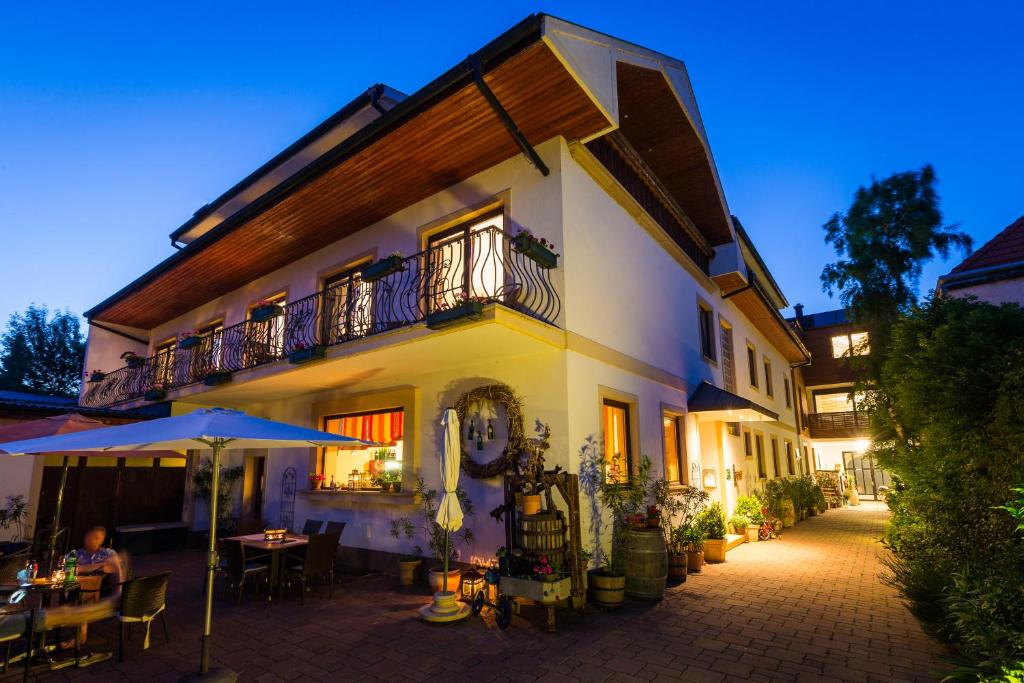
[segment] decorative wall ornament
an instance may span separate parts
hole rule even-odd
[[[280,511],[279,528],[284,529],[292,529],[294,522],[294,511],[297,480],[297,475],[294,467],[288,467],[283,471],[281,483]]]
[[[502,475],[517,465],[519,457],[527,448],[528,444],[524,430],[523,406],[522,399],[507,384],[499,383],[479,387],[461,395],[454,405],[461,424],[465,424],[473,406],[482,403],[489,403],[504,407],[506,414],[508,440],[500,455],[487,463],[478,463],[470,458],[464,442],[461,446],[461,467],[470,476],[477,479],[487,479]],[[475,436],[479,436],[479,427],[475,430]]]

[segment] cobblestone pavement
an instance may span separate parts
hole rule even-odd
[[[727,563],[709,566],[680,586],[670,587],[664,600],[655,604],[632,602],[614,613],[589,608],[585,617],[560,611],[558,633],[545,632],[543,611],[525,607],[506,632],[497,629],[488,615],[452,625],[427,625],[416,620],[415,609],[427,601],[427,590],[401,590],[386,576],[344,577],[330,601],[324,594],[310,596],[301,607],[294,598],[272,603],[251,595],[239,606],[220,598],[215,607],[214,663],[240,671],[242,681],[728,681],[865,681],[932,680],[941,667],[942,649],[928,638],[891,590],[879,582],[878,542],[888,512],[871,503],[858,509],[834,510],[787,531],[781,540],[743,545],[729,552]],[[44,674],[44,680],[173,681],[196,667],[200,626],[201,552],[188,551],[137,558],[137,574],[169,568],[174,571],[169,601],[171,642],[166,645],[158,627],[153,630],[153,647],[144,653],[138,633],[122,665],[113,660],[82,670]],[[90,644],[97,649],[113,649],[113,627],[97,623],[90,631]]]

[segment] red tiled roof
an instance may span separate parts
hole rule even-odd
[[[999,233],[954,268],[951,272],[956,273],[982,268],[990,267],[1024,260],[1024,215]]]

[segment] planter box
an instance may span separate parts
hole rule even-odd
[[[322,359],[325,354],[325,347],[320,345],[316,345],[294,350],[289,353],[289,363],[294,364],[300,364],[315,360]]]
[[[726,560],[727,543],[726,539],[707,539],[704,544],[705,561],[714,563],[721,562],[725,562]]]
[[[187,350],[198,346],[201,338],[198,336],[192,336],[181,339],[178,343],[178,349],[183,350]]]
[[[456,324],[464,320],[469,319],[478,318],[482,313],[483,304],[477,301],[466,301],[451,308],[433,312],[427,315],[426,320],[427,327],[431,329],[437,329]]]
[[[144,396],[144,400],[152,402],[159,401],[165,399],[167,394],[166,390],[162,389],[150,389],[145,392]]]
[[[551,250],[525,234],[522,233],[513,238],[512,245],[515,250],[534,261],[543,269],[552,269],[556,267],[557,263],[557,255]]]
[[[379,260],[366,266],[361,270],[360,275],[361,279],[365,282],[373,282],[393,273],[405,270],[401,256],[390,256]]]
[[[134,369],[140,368],[144,366],[146,360],[145,357],[137,356],[128,356],[125,360],[127,367]]]
[[[209,374],[203,379],[203,384],[207,386],[216,386],[230,381],[232,377],[231,371],[217,371]]]
[[[553,581],[541,581],[505,576],[501,576],[499,585],[501,593],[512,596],[526,598],[545,604],[554,603],[571,597],[572,583],[570,576]]]
[[[99,372],[94,372],[90,374],[89,383],[95,383],[102,382],[106,377],[105,373]]]
[[[284,314],[284,307],[277,303],[259,306],[253,309],[250,315],[250,319],[255,322],[264,322],[273,318],[278,317]]]

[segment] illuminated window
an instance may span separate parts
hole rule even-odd
[[[866,355],[870,353],[870,349],[867,332],[854,332],[849,334],[836,335],[831,337],[831,342],[833,357],[837,359],[851,355]]]
[[[608,399],[604,399],[602,407],[603,411],[604,443],[605,477],[609,482],[618,483],[627,483],[631,479],[632,464],[629,405]]]
[[[170,339],[157,346],[155,350],[153,361],[154,385],[167,387],[173,383],[174,375],[174,363],[176,347],[176,339]]]
[[[751,387],[756,388],[758,387],[758,375],[756,357],[756,351],[754,347],[748,344],[747,347],[747,355],[748,367],[749,383]]]
[[[777,478],[781,477],[781,473],[778,446],[778,442],[776,438],[772,436],[771,440],[771,444],[773,468],[773,476]]]
[[[401,407],[375,411],[328,416],[323,419],[324,431],[374,442],[381,445],[358,449],[344,449],[329,447],[324,449],[321,471],[327,479],[327,485],[332,479],[340,489],[379,490],[383,481],[401,481],[404,445],[404,411]]]
[[[793,445],[788,439],[785,443],[785,447],[787,463],[787,470],[790,475],[797,474],[793,449]]]
[[[220,369],[222,361],[223,327],[223,321],[218,321],[201,328],[198,333],[201,338],[196,352],[193,352],[193,363],[206,363],[211,370]]]
[[[369,333],[372,322],[372,297],[370,285],[362,282],[360,273],[365,263],[325,279],[323,307],[324,306],[322,338],[325,344],[334,344]]]
[[[686,483],[686,474],[683,440],[681,428],[681,419],[678,415],[663,413],[663,434],[665,453],[665,467],[666,479],[673,483]]]
[[[756,434],[755,439],[758,473],[759,478],[763,479],[767,478],[764,456],[764,451],[763,436],[760,434]]]
[[[765,384],[764,385],[766,394],[770,397],[774,395],[772,372],[772,367],[769,359],[766,355],[763,360],[765,380]]]
[[[709,360],[715,360],[715,353],[713,317],[714,317],[712,310],[702,305],[698,305],[698,319],[700,338],[701,350],[704,357]]]
[[[499,211],[484,217],[479,217],[429,237],[426,255],[427,283],[427,305],[430,310],[445,310],[462,302],[465,296],[478,300],[494,301],[504,294],[504,252],[503,213]]]
[[[848,412],[861,410],[866,397],[865,392],[854,392],[852,398],[849,389],[829,392],[815,393],[814,397],[815,409],[817,413],[827,413]]]
[[[268,362],[280,358],[283,353],[285,336],[287,312],[283,315],[276,316],[263,321],[255,321],[250,319],[251,332],[246,347],[247,363],[254,363]],[[286,295],[282,293],[271,297],[267,297],[263,302],[276,304],[283,307],[287,306]]]

